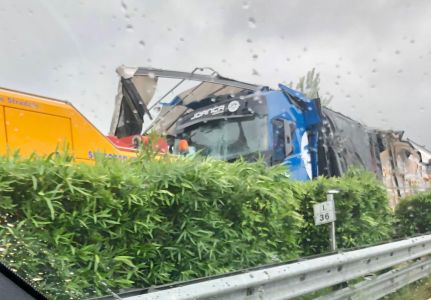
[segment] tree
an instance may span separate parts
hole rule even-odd
[[[312,98],[317,98],[319,97],[320,83],[320,75],[317,71],[317,74],[314,67],[312,70],[307,72],[306,76],[302,76],[296,86],[296,89],[304,94],[309,98],[314,99]],[[334,95],[329,95],[321,98],[322,105],[327,106],[329,105],[332,100],[333,96]],[[292,81],[289,85],[291,88],[293,85]]]

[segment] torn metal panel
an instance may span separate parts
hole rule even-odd
[[[260,85],[251,84],[227,78],[219,75],[217,72],[210,68],[197,68],[192,72],[185,72],[166,70],[151,68],[145,68],[141,67],[136,70],[135,76],[147,76],[167,78],[174,78],[213,83],[245,89],[252,90],[256,91],[261,89]],[[209,70],[213,72],[209,75],[195,73],[195,71],[203,71],[205,70]]]
[[[123,66],[116,69],[120,76],[120,80],[118,88],[118,92],[116,97],[113,117],[111,122],[110,135],[120,137],[137,134],[141,133],[145,114],[151,115],[147,107],[154,94],[157,83],[157,78],[152,78],[148,76],[138,77],[134,76],[137,69],[135,68],[128,68]]]
[[[380,154],[382,165],[384,183],[388,190],[390,197],[390,202],[392,209],[396,206],[401,198],[427,189],[431,187],[431,173],[429,168],[430,164],[431,152],[424,148],[408,140],[403,140],[403,132],[385,131],[376,131],[382,142],[382,150]]]
[[[424,168],[423,169],[424,174],[428,179],[429,182],[431,178],[431,151],[425,148],[425,147],[418,144],[409,139],[407,139],[410,144],[417,150],[420,155],[421,159],[421,164]]]
[[[375,173],[382,181],[388,192],[390,200],[390,207],[395,208],[401,198],[431,188],[431,152],[409,140],[403,140],[403,131],[387,131],[371,129],[362,124],[329,109],[323,107],[322,111],[325,118],[322,125],[319,143],[319,173],[328,176],[341,176],[350,166],[362,167]]]
[[[361,167],[371,171],[380,176],[381,173],[379,167],[380,163],[373,154],[375,150],[375,145],[367,127],[362,124],[328,108],[321,109],[325,119],[322,129],[322,138],[320,142],[321,146],[320,153],[326,157],[326,167],[320,164],[321,171],[324,175],[335,176],[340,176],[346,172],[351,167]],[[325,160],[322,156],[321,160]]]
[[[183,114],[188,113],[198,108],[220,101],[220,97],[249,93],[253,91],[237,87],[222,85],[217,83],[201,82],[201,83],[178,94],[174,99],[172,105],[171,103],[164,105],[158,117],[144,132],[147,132],[151,129],[170,134],[173,134],[173,126],[175,123]]]
[[[245,89],[237,87],[229,86],[213,83],[204,82],[197,85],[197,86],[187,90],[177,96],[183,101],[181,103],[186,106],[190,106],[194,102],[199,102],[205,99],[225,95],[237,94],[243,92]]]
[[[390,204],[390,205],[393,209],[396,205],[400,196],[398,192],[398,183],[396,179],[397,178],[393,176],[394,173],[392,163],[391,155],[389,150],[385,150],[380,153],[380,158],[382,163],[383,183],[387,190],[389,196]]]
[[[183,114],[195,109],[200,106],[206,105],[209,100],[219,101],[211,98],[218,98],[224,96],[250,93],[263,89],[260,86],[246,83],[226,78],[219,75],[214,70],[207,68],[197,68],[190,73],[165,70],[150,68],[133,68],[122,66],[117,68],[117,72],[120,76],[120,82],[116,99],[114,114],[111,124],[110,135],[119,137],[145,133],[154,128],[160,132],[167,133],[172,132],[172,126]],[[172,78],[181,80],[159,99],[153,99],[157,86],[157,82],[159,78]],[[169,93],[174,91],[185,81],[195,81],[198,83],[191,88],[181,91],[169,102],[163,102]],[[149,124],[143,125],[146,116],[152,119],[152,109],[159,104],[164,105],[155,119]],[[196,73],[203,70],[208,70],[212,73],[208,75]]]

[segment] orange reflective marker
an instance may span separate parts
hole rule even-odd
[[[188,152],[189,148],[189,145],[187,141],[188,140],[182,139],[179,140],[178,148],[180,152],[184,153]]]

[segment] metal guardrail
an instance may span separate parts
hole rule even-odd
[[[366,299],[369,300],[378,299],[392,293],[409,284],[429,275],[431,272],[431,259],[417,262],[400,269],[395,269],[371,279],[359,283],[351,287],[345,288],[315,299],[318,300],[339,300],[343,299],[356,300]]]
[[[164,290],[160,290],[156,287],[146,294],[125,297],[121,299],[136,300],[161,299],[165,300],[174,299],[178,300],[205,299],[289,299],[303,295],[391,267],[410,260],[431,254],[431,234],[370,247],[292,263],[274,266],[237,274],[228,274],[219,278],[204,280],[200,282],[187,284]]]

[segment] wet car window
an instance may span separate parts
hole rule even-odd
[[[387,195],[388,209],[393,212],[404,197],[429,190],[431,183],[431,105],[430,96],[431,76],[430,1],[266,1],[256,0],[234,1],[150,1],[127,0],[88,1],[24,1],[2,0],[0,7],[0,157],[0,257],[4,264],[54,299],[84,298],[108,295],[156,285],[232,271],[232,265],[196,267],[199,256],[213,259],[219,243],[231,236],[230,230],[194,228],[198,234],[220,237],[195,243],[191,233],[189,243],[180,251],[170,235],[170,228],[187,228],[187,221],[177,224],[176,208],[154,210],[152,204],[132,217],[140,220],[126,229],[115,226],[126,222],[125,211],[115,212],[115,199],[123,199],[128,205],[157,198],[174,205],[180,196],[192,199],[185,191],[195,177],[185,178],[182,185],[161,195],[158,191],[167,184],[158,175],[183,176],[161,168],[155,171],[157,184],[146,177],[132,179],[113,175],[120,167],[105,177],[90,168],[84,175],[68,167],[77,163],[94,164],[95,152],[120,161],[135,160],[139,146],[151,144],[147,137],[155,132],[161,137],[151,147],[164,154],[170,152],[189,158],[197,152],[219,160],[240,161],[250,154],[266,154],[265,166],[285,165],[290,171],[288,178],[302,182],[348,174],[352,166],[371,172]],[[22,157],[27,158],[33,154],[56,157],[64,145],[70,146],[71,161],[62,161],[60,169],[50,169],[41,161],[26,165],[12,163],[9,159],[18,148]],[[183,141],[178,125],[193,114],[211,121],[193,124],[190,141]],[[125,245],[115,241],[145,230],[145,241],[128,253]],[[264,106],[265,116],[258,119],[246,101],[257,101]],[[210,196],[222,201],[207,187],[193,188],[199,200]],[[206,185],[235,186],[212,174]],[[241,223],[251,227],[265,222],[266,213]],[[264,260],[244,258],[237,268],[262,264]],[[243,208],[259,210],[267,204],[246,203]],[[225,210],[223,217],[240,218],[242,213]],[[91,199],[91,207],[76,209],[82,199]],[[154,188],[142,197],[135,191],[148,186]],[[227,246],[233,252],[217,253],[220,257],[243,253],[232,249]],[[211,219],[216,212],[189,218]],[[346,247],[360,245],[345,237]],[[166,260],[153,267],[157,255]],[[194,257],[183,264],[183,253]],[[187,238],[185,234],[175,238],[178,243]],[[354,206],[352,215],[365,208]],[[245,232],[244,239],[259,235]],[[161,239],[151,240],[152,234],[159,234]],[[107,231],[92,229],[94,224]],[[100,253],[109,253],[110,257],[102,258]],[[159,227],[162,218],[170,219]],[[262,232],[261,240],[270,239]],[[348,195],[365,193],[356,190]],[[93,287],[94,277],[100,282]],[[268,192],[265,187],[259,197]]]

